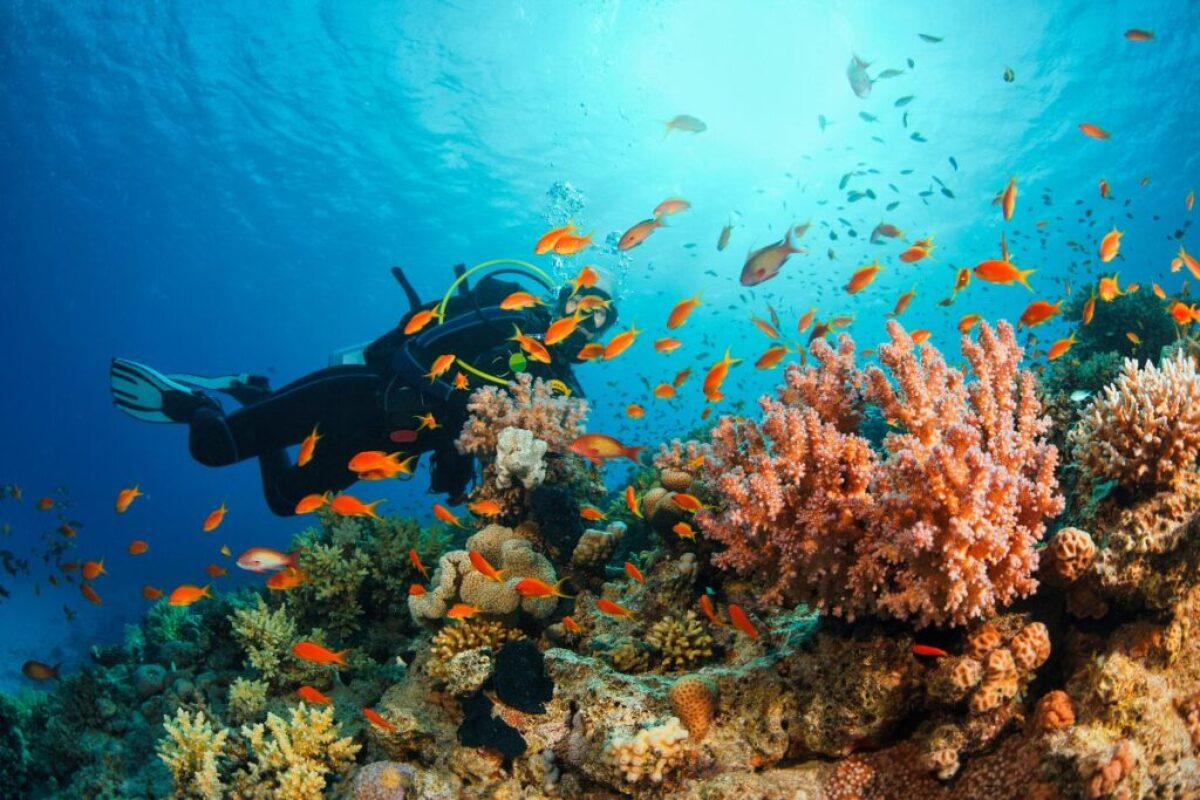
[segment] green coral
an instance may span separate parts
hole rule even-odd
[[[258,719],[266,709],[268,685],[265,681],[251,679],[237,678],[230,684],[228,700],[228,715],[232,721],[240,723],[248,723]]]
[[[325,544],[317,542],[302,550],[299,559],[299,567],[307,576],[306,581],[295,590],[298,603],[322,609],[324,616],[324,623],[335,634],[346,636],[356,632],[363,609],[358,599],[362,584],[371,572],[368,553],[335,544]]]
[[[226,729],[215,730],[201,710],[192,714],[180,707],[173,721],[170,717],[163,718],[167,736],[158,743],[157,754],[172,773],[175,789],[173,797],[200,800],[220,800],[224,795],[224,785],[221,779],[219,761],[222,757],[229,733]]]
[[[239,608],[229,617],[234,637],[246,654],[247,663],[259,672],[262,678],[273,684],[281,681],[284,661],[290,657],[289,649],[296,639],[296,625],[289,615],[286,605],[282,605],[273,612],[261,596],[256,596],[256,605],[252,608]]]
[[[360,748],[350,737],[339,737],[340,729],[334,720],[332,708],[314,709],[302,704],[292,709],[289,721],[269,713],[266,723],[243,727],[241,732],[247,743],[249,759],[237,772],[233,779],[237,796],[249,800],[306,800],[322,797],[330,776],[348,773]]]

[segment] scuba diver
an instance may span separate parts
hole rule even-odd
[[[584,394],[571,369],[584,345],[597,339],[617,321],[609,284],[603,275],[590,287],[558,287],[546,272],[518,260],[497,260],[468,269],[455,266],[456,279],[440,302],[423,303],[399,267],[392,270],[411,307],[395,328],[364,347],[341,352],[340,361],[272,392],[265,377],[245,374],[211,378],[180,374],[166,375],[144,365],[117,357],[110,366],[110,387],[115,407],[143,421],[188,424],[190,454],[204,466],[223,466],[258,458],[266,501],[275,515],[290,516],[305,495],[342,491],[359,479],[346,465],[357,452],[402,450],[407,454],[431,453],[431,493],[448,493],[452,502],[460,502],[474,474],[474,459],[458,452],[454,443],[467,417],[466,403],[473,390],[486,382],[503,386],[524,370],[543,380],[560,379],[573,394]],[[554,319],[572,316],[587,295],[598,296],[571,336],[554,346],[551,365],[526,359],[513,339],[514,327],[539,340]],[[322,437],[309,464],[293,464],[285,448],[299,444],[316,429]],[[547,303],[516,310],[501,309],[501,302],[517,290],[554,297]],[[431,379],[434,361],[448,353],[457,356],[452,369]],[[410,335],[403,332],[411,319],[423,312],[432,312],[432,319]],[[223,392],[242,406],[227,414],[210,392]],[[471,288],[469,279],[483,270],[488,273]],[[431,413],[437,428],[419,421]],[[520,282],[538,284],[531,289]]]

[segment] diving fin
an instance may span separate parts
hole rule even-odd
[[[190,387],[147,366],[125,359],[113,358],[110,368],[110,389],[114,405],[119,409],[136,418],[144,421],[161,423],[174,422],[188,422],[195,410],[207,406],[220,412],[220,405],[198,389]]]

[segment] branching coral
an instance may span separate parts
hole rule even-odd
[[[426,671],[435,678],[444,680],[449,663],[457,654],[486,647],[494,652],[507,641],[523,638],[523,634],[496,621],[474,619],[442,628],[432,639]]]
[[[1183,353],[1178,353],[1158,367],[1149,361],[1140,369],[1136,360],[1126,360],[1120,376],[1086,407],[1079,422],[1069,435],[1073,457],[1094,480],[1115,479],[1128,488],[1146,491],[1173,486],[1183,475],[1193,472],[1200,447],[1200,378],[1192,360]]]
[[[228,713],[231,720],[238,723],[245,723],[253,721],[258,718],[266,709],[268,684],[264,681],[237,678],[230,684],[228,703]]]
[[[926,624],[962,625],[1033,591],[1037,561],[1034,545],[1044,532],[1044,520],[1063,509],[1054,474],[1058,452],[1043,439],[1049,422],[1040,415],[1033,374],[1018,370],[1022,352],[1009,325],[980,326],[979,342],[962,339],[971,375],[948,366],[936,348],[922,344],[919,359],[912,340],[894,320],[888,327],[891,342],[878,348],[886,372],[874,367],[858,374],[849,363],[852,346],[843,342],[838,352],[818,346],[818,366],[792,376],[780,399],[762,398],[763,422],[726,418],[716,427],[704,468],[706,488],[720,500],[717,509],[696,515],[704,533],[726,546],[713,563],[746,574],[766,575],[766,601],[802,600],[848,617],[870,612]],[[884,437],[885,457],[878,456],[863,437],[844,429],[856,418],[853,404],[835,397],[839,386],[856,396],[858,388],[897,430]]]
[[[218,761],[222,756],[229,732],[225,729],[215,730],[202,711],[198,711],[193,715],[183,708],[179,708],[174,719],[164,718],[164,726],[167,736],[159,742],[157,752],[159,757],[172,773],[176,796],[201,800],[220,800],[224,795],[224,786],[221,779]]]
[[[667,671],[688,669],[711,657],[713,640],[694,612],[689,611],[683,616],[669,616],[659,620],[652,625],[646,635],[645,641],[660,654],[662,668]]]
[[[506,428],[521,428],[546,443],[553,450],[563,452],[569,443],[583,433],[588,406],[585,400],[557,395],[547,381],[536,380],[528,373],[522,373],[505,388],[487,386],[473,392],[467,407],[470,414],[457,441],[460,452],[491,458],[497,449],[499,435]]]
[[[317,542],[300,550],[299,567],[308,577],[294,592],[308,606],[320,608],[323,619],[322,625],[338,635],[348,635],[356,630],[363,609],[358,599],[360,589],[370,574],[372,565],[369,554],[361,549]]]
[[[262,678],[272,683],[281,680],[284,661],[288,657],[288,649],[296,639],[296,626],[284,605],[272,612],[261,596],[256,596],[256,606],[252,608],[239,608],[229,617],[234,637],[246,654],[248,664],[259,672]]]
[[[339,738],[340,729],[333,718],[333,708],[313,709],[302,704],[292,709],[289,721],[269,713],[266,723],[241,728],[252,758],[235,776],[234,781],[240,796],[250,800],[307,800],[322,796],[330,774],[342,774],[349,770],[360,747],[349,737]]]
[[[798,364],[789,364],[785,373],[785,384],[779,391],[779,399],[787,405],[813,408],[823,420],[831,423],[842,433],[856,433],[862,420],[864,401],[864,386],[863,373],[857,369],[855,362],[855,343],[846,333],[839,337],[837,351],[823,338],[815,339],[809,350],[819,367],[815,369],[802,369]]]

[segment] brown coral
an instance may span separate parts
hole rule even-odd
[[[1092,564],[1096,555],[1096,546],[1090,535],[1084,530],[1074,527],[1067,527],[1060,530],[1049,543],[1043,558],[1043,573],[1055,583],[1063,585],[1076,581]]]
[[[687,676],[679,679],[673,684],[669,692],[669,698],[673,712],[682,722],[687,729],[692,741],[701,741],[707,732],[716,712],[716,689],[709,681],[697,676]]]
[[[654,623],[645,636],[645,641],[661,654],[661,667],[667,671],[688,669],[712,656],[712,638],[693,611],[688,610],[684,616],[668,616]]]
[[[430,652],[426,667],[426,672],[435,678],[444,678],[446,674],[446,667],[456,654],[479,648],[488,648],[495,650],[508,641],[524,638],[523,634],[519,631],[492,620],[468,620],[461,623],[444,627],[434,636],[430,644]]]
[[[1043,696],[1037,703],[1032,720],[1032,728],[1035,733],[1041,733],[1064,730],[1074,725],[1075,718],[1073,705],[1069,696],[1066,692],[1059,690],[1054,690]]]
[[[1113,479],[1130,488],[1150,489],[1171,486],[1184,474],[1193,471],[1200,448],[1200,378],[1191,359],[1183,353],[1178,353],[1158,366],[1149,361],[1140,369],[1136,360],[1127,359],[1119,377],[1092,400],[1082,413],[1080,420],[1068,436],[1075,460],[1094,481]]]
[[[663,487],[672,492],[688,492],[694,479],[690,473],[679,469],[669,468],[661,470],[660,475],[660,481]]]

